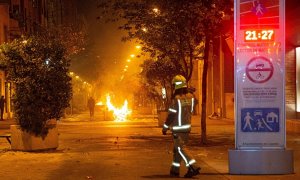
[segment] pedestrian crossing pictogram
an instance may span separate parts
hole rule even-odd
[[[280,0],[240,0],[240,29],[257,29],[261,28],[270,29],[279,28],[279,6]]]
[[[263,16],[266,12],[267,10],[263,4],[258,0],[253,0],[253,6],[252,11],[255,15],[259,17]]]

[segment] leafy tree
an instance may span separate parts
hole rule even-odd
[[[29,31],[22,31],[22,35],[29,36],[35,35],[36,36],[42,36],[46,37],[54,38],[61,42],[65,49],[65,55],[69,57],[77,54],[81,52],[85,49],[87,42],[87,27],[86,22],[84,18],[80,16],[76,17],[76,21],[73,20],[69,22],[65,23],[53,22],[53,19],[48,20],[47,26],[45,26],[32,20],[31,16],[34,14],[30,14],[24,17],[19,14],[15,17],[19,22],[22,29],[23,25],[30,26],[32,29]],[[53,18],[52,14],[50,18]]]
[[[65,51],[65,56],[70,57],[76,55],[85,50],[86,45],[87,43],[86,38],[87,40],[87,30],[86,30],[84,22],[79,21],[79,22],[78,25],[65,26],[51,27],[46,28],[42,27],[39,27],[36,32],[31,32],[28,36],[32,35],[41,37],[45,38],[49,38],[56,39],[56,41],[60,41],[61,45],[64,47]],[[80,26],[79,24],[80,22],[81,24]]]
[[[59,39],[66,50],[65,53],[68,57],[74,55],[76,55],[85,50],[86,44],[87,33],[85,28],[84,26],[80,27],[75,26],[72,26],[68,27],[62,27],[54,29],[53,29],[51,33],[56,35],[55,37]]]
[[[13,96],[13,105],[16,118],[22,129],[38,136],[46,137],[49,127],[46,122],[52,119],[59,119],[63,114],[64,109],[69,106],[69,102],[72,94],[71,87],[71,79],[68,75],[70,61],[65,56],[65,49],[61,42],[50,37],[40,36],[30,36],[32,37],[18,39],[6,44],[0,45],[0,61],[6,72],[8,80],[12,82],[15,87],[15,92]]]
[[[99,3],[102,13],[111,14],[107,21],[116,21],[120,20],[121,24],[120,29],[127,31],[129,33],[123,40],[130,40],[135,39],[143,45],[143,51],[150,54],[152,58],[163,59],[166,57],[172,61],[178,69],[177,73],[185,76],[189,82],[193,69],[193,60],[204,60],[202,83],[202,89],[201,138],[202,143],[206,143],[206,104],[207,82],[207,73],[210,42],[214,39],[216,35],[219,36],[221,31],[221,23],[225,14],[232,13],[232,0],[155,0],[149,0],[145,1],[137,0],[104,0]]]
[[[196,14],[191,14],[196,17],[191,17],[189,11],[194,5],[194,3],[189,1],[175,1],[167,0],[161,1],[157,0],[141,1],[120,0],[116,1],[104,1],[98,6],[105,10],[104,12],[112,12],[113,17],[107,20],[115,21],[122,19],[124,23],[120,27],[120,29],[127,31],[128,35],[122,39],[125,40],[130,40],[135,39],[143,46],[142,50],[146,53],[149,53],[152,58],[162,59],[166,57],[173,61],[178,69],[177,73],[182,74],[189,80],[191,78],[193,67],[193,63],[192,61],[200,57],[204,47],[200,43],[203,38],[203,34],[192,26],[194,20],[198,20]]]
[[[177,74],[178,70],[176,70],[176,67],[171,60],[170,60],[166,58],[158,60],[155,61],[151,59],[146,60],[141,66],[142,66],[143,70],[141,74],[143,76],[141,76],[144,81],[142,81],[143,85],[148,87],[148,93],[152,95],[149,96],[156,98],[155,99],[159,104],[159,108],[162,110],[166,110],[171,98],[171,92],[173,91],[171,82],[173,77]],[[162,91],[161,87],[166,89],[166,98],[162,100]]]

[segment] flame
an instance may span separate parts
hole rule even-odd
[[[115,121],[120,122],[126,121],[127,116],[132,113],[130,109],[128,109],[128,101],[126,100],[124,101],[124,105],[119,109],[114,106],[111,102],[109,94],[106,97],[106,104],[109,111],[113,111],[113,116],[114,114]]]

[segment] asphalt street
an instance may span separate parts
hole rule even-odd
[[[12,151],[8,142],[3,138],[0,139],[0,179],[11,180],[61,180],[77,180],[91,179],[104,180],[151,179],[171,179],[169,175],[169,169],[172,159],[172,140],[170,134],[163,136],[155,118],[150,116],[139,116],[133,117],[125,122],[117,122],[103,119],[103,116],[97,114],[94,118],[90,119],[87,113],[86,113],[65,118],[58,122],[59,134],[59,148],[55,150],[42,152],[30,152]],[[200,134],[199,117],[194,117],[190,143],[187,147],[202,169],[200,175],[193,179],[230,179],[234,180],[239,179],[300,179],[300,158],[300,134],[293,132],[287,133],[287,146],[294,150],[294,158],[295,173],[287,175],[230,175],[228,172],[228,149],[234,149],[234,124],[232,120],[216,119],[207,121],[207,131],[208,145],[200,145]],[[182,179],[186,171],[183,164],[180,173],[181,178],[172,178],[173,179]],[[0,133],[8,132],[7,126],[0,128]]]

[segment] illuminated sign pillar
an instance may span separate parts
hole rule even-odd
[[[229,174],[288,174],[294,172],[293,161],[293,151],[286,148],[286,130],[285,107],[285,17],[284,12],[285,0],[235,0],[235,21],[234,26],[235,32],[234,41],[235,47],[234,51],[235,63],[235,70],[234,68],[235,79],[235,150],[229,150]]]

